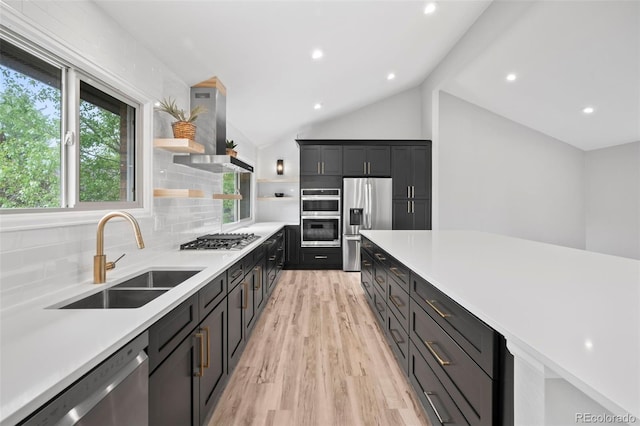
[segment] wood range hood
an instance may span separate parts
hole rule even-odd
[[[203,154],[193,154],[178,156],[174,156],[174,163],[180,164],[199,169],[217,173],[250,173],[254,171],[252,166],[234,157],[226,155],[226,88],[216,76],[190,87],[190,109],[200,105],[205,108],[205,112],[200,115],[195,123],[197,127],[196,136],[196,141],[204,146],[205,150]]]

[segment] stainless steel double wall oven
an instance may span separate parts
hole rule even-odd
[[[313,189],[303,188],[301,191],[301,247],[339,247],[341,238],[341,190],[338,188],[323,188]]]

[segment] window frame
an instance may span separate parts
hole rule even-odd
[[[224,223],[224,208],[221,209],[221,229],[224,233],[232,230],[246,226],[254,222],[255,207],[255,193],[256,183],[254,173],[250,173],[250,177],[249,181],[250,187],[250,196],[249,198],[250,202],[249,209],[250,213],[248,217],[240,220],[240,200],[234,200],[234,208],[236,215],[235,215],[239,220],[232,222]],[[240,173],[234,173],[234,177],[236,181],[236,187],[237,189],[240,181]]]
[[[107,212],[114,209],[125,210],[135,214],[139,217],[150,217],[152,212],[151,182],[153,97],[140,91],[132,85],[89,60],[82,54],[69,48],[67,43],[62,42],[32,26],[21,17],[8,12],[0,25],[0,37],[31,54],[62,69],[62,86],[67,85],[71,75],[80,76],[85,82],[126,103],[135,108],[135,170],[134,174],[136,194],[134,202],[77,202],[71,207],[63,207],[71,204],[64,194],[71,193],[77,198],[79,179],[79,165],[73,157],[80,154],[77,140],[73,142],[76,149],[69,150],[65,149],[65,139],[69,126],[65,121],[65,114],[79,113],[79,81],[74,94],[62,88],[61,156],[61,173],[64,180],[66,175],[74,177],[61,183],[65,188],[61,188],[61,207],[0,209],[0,232],[4,232],[25,229],[36,229],[92,223],[100,218]],[[79,135],[79,119],[73,136]],[[68,185],[75,187],[70,193]],[[72,107],[76,112],[67,111]]]

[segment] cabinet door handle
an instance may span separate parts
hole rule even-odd
[[[269,261],[273,261],[276,260],[276,255],[271,256],[269,257]]]
[[[412,214],[415,213],[415,202],[413,201],[411,201],[411,212]]]
[[[364,267],[368,267],[372,265],[371,264],[365,260],[363,260],[362,263]]]
[[[324,255],[315,255],[314,258],[317,259],[321,260],[324,259],[328,259],[328,256]]]
[[[405,276],[406,275],[399,271],[400,270],[396,267],[389,267],[390,271],[394,273],[396,276],[401,278]]]
[[[404,339],[401,338],[403,337],[396,338],[396,332],[399,336],[399,332],[395,329],[389,329],[392,339],[394,340],[396,344],[400,345],[405,343]]]
[[[411,187],[409,186],[407,186],[407,198],[411,198]]]
[[[441,316],[443,318],[447,318],[451,316],[451,315],[442,311],[435,306],[436,300],[431,300],[425,299],[425,301],[431,308],[435,310],[437,314]]]
[[[243,271],[241,270],[243,269],[239,269],[238,271],[231,276],[231,280],[233,281],[234,280],[240,276],[241,276]]]
[[[380,253],[375,253],[375,257],[379,260],[381,261],[385,261],[386,259],[386,257]]]
[[[248,282],[244,281],[242,284],[244,288],[243,303],[241,308],[243,309],[247,309],[248,305]]]
[[[426,346],[439,363],[441,366],[445,366],[450,365],[450,361],[444,360],[435,350],[432,345],[436,342],[430,341],[425,341]]]
[[[210,331],[208,326],[202,328],[205,331],[206,335],[206,361],[203,366],[205,368],[209,368],[210,366]]]
[[[200,341],[200,360],[198,367],[198,371],[193,374],[197,377],[202,377],[204,368],[203,364],[204,354],[204,335],[201,333],[195,333],[195,337]]]
[[[437,397],[436,393],[430,392],[425,392],[427,391],[423,392],[427,399],[429,404],[433,410],[441,424],[449,423],[451,420],[447,417],[443,418],[440,413],[440,412],[436,407],[434,403],[431,398],[433,395],[433,397]],[[443,408],[441,406],[442,412],[445,412]]]
[[[362,285],[367,288],[371,287],[370,286],[367,281],[362,281]]]
[[[407,201],[407,213],[411,213],[411,201]]]
[[[384,278],[380,278],[379,276],[375,276],[375,280],[378,284],[383,285],[385,282]]]
[[[258,286],[256,287],[254,284],[254,288],[255,290],[259,290],[261,288],[262,284],[262,267],[258,266],[257,265],[254,269],[254,272],[259,272]]]
[[[317,174],[320,174],[320,162],[317,162]]]
[[[323,160],[322,165],[322,174],[325,174],[325,163]]]
[[[363,162],[363,174],[365,174],[366,176],[367,172],[367,166],[366,162]]]
[[[411,198],[415,198],[415,186],[411,186]]]
[[[401,299],[397,298],[399,297],[395,295],[389,295],[389,299],[397,308],[401,308],[405,306]]]

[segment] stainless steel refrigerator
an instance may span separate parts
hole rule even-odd
[[[371,229],[382,230],[392,228],[392,178],[343,178],[343,271],[360,271],[360,230],[367,230]]]

